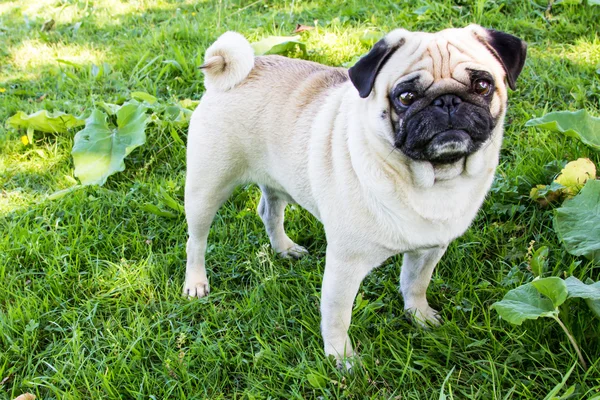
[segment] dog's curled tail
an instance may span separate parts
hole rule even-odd
[[[254,53],[253,49],[247,40],[241,35],[235,32],[229,31],[220,36],[206,51],[204,62],[200,67],[203,71],[205,75],[205,87],[208,89],[217,89],[222,91],[226,91],[232,88],[241,82],[248,76],[254,65]]]

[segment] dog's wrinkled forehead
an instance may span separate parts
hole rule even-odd
[[[362,98],[368,97],[373,90],[387,92],[399,79],[410,79],[418,77],[421,84],[429,86],[438,81],[450,82],[454,80],[458,84],[469,85],[470,71],[484,71],[492,75],[500,84],[505,78],[510,87],[514,89],[516,80],[524,64],[526,53],[526,44],[514,36],[501,32],[485,29],[476,25],[471,25],[465,28],[444,30],[436,33],[411,32],[401,29],[392,31],[376,44],[367,55],[361,58],[349,71],[350,78]]]

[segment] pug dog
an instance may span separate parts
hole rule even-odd
[[[308,251],[290,239],[284,231],[284,209],[289,202],[301,205],[323,223],[327,239],[326,262],[321,291],[321,326],[325,355],[334,355],[342,367],[355,354],[348,334],[354,300],[364,276],[391,256],[404,253],[399,283],[405,307],[415,321],[425,326],[440,323],[438,313],[427,304],[426,291],[434,269],[450,242],[465,232],[479,209],[491,185],[499,157],[507,104],[507,85],[513,90],[526,58],[526,43],[509,34],[472,25],[463,28],[443,30],[435,33],[411,32],[400,28],[389,33],[349,70],[273,55],[256,57],[248,41],[238,33],[227,32],[207,49],[203,66],[206,91],[191,119],[188,136],[185,205],[189,234],[184,295],[201,298],[210,292],[204,260],[209,229],[216,212],[239,184],[256,183],[263,192],[257,209],[275,252],[284,257],[300,258]]]

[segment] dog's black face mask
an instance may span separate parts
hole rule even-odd
[[[489,110],[494,90],[494,82],[492,76],[484,71],[472,71],[470,75],[470,85],[455,91],[434,90],[427,92],[420,86],[418,78],[399,83],[390,94],[390,104],[400,120],[394,124],[395,137],[393,144],[411,159],[429,161],[437,164],[452,163],[477,151],[489,138],[496,123]]]
[[[447,87],[426,86],[432,82],[420,82],[419,77],[412,74],[411,79],[401,81],[388,93],[390,110],[397,118],[389,118],[394,128],[394,146],[411,159],[429,161],[436,164],[445,164],[454,162],[479,150],[490,137],[498,121],[491,114],[490,107],[497,83],[489,72],[482,70],[468,70],[470,79]],[[510,88],[515,89],[515,82],[523,67],[526,55],[526,44],[518,38],[502,32],[487,30],[487,37],[476,37],[494,56],[506,71],[506,79]],[[388,45],[384,38],[374,45],[371,51],[357,62],[349,71],[349,77],[363,99],[369,97],[379,71],[395,51],[404,45],[404,39],[392,46]]]

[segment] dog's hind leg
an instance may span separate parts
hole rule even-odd
[[[189,179],[186,183],[185,204],[185,209],[188,226],[189,238],[187,244],[187,254],[186,275],[183,294],[189,297],[205,297],[209,292],[209,285],[205,265],[205,254],[207,246],[207,239],[212,221],[219,208],[227,199],[234,189],[236,185],[230,182],[219,184],[213,179],[211,184],[207,180],[200,182]]]
[[[262,193],[258,208],[258,212],[264,224],[269,237],[272,248],[280,255],[286,258],[299,258],[309,253],[305,248],[293,242],[286,234],[284,228],[284,214],[287,203],[284,199],[278,197],[276,192],[268,187],[260,185]]]

